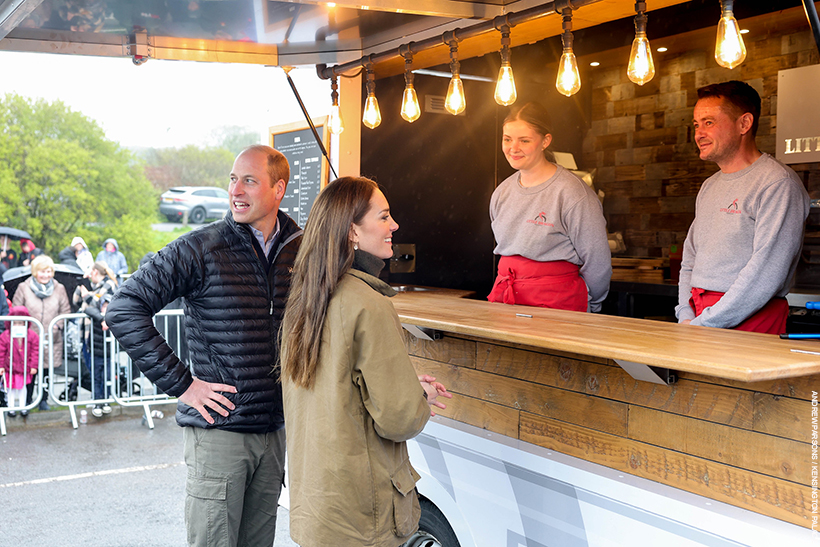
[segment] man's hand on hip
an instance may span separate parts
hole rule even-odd
[[[236,387],[230,385],[206,382],[194,377],[193,382],[185,392],[179,397],[179,401],[197,410],[210,425],[215,421],[206,409],[207,407],[226,417],[230,413],[227,411],[235,409],[235,405],[224,396],[219,393],[222,392],[237,393]]]

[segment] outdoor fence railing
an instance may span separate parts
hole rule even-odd
[[[29,404],[0,407],[0,434],[6,435],[6,415],[10,412],[34,409],[45,396],[49,404],[68,408],[72,426],[78,428],[77,407],[95,407],[114,403],[126,407],[142,406],[145,422],[151,428],[155,427],[150,406],[176,403],[176,399],[164,393],[141,373],[111,334],[100,325],[95,326],[92,319],[84,313],[62,314],[52,320],[44,337],[42,324],[35,319],[23,316],[0,316],[0,321],[5,321],[7,330],[12,326],[11,321],[24,321],[34,324],[39,334],[38,358],[39,362],[33,396]],[[154,323],[177,355],[187,364],[187,348],[184,336],[184,310],[163,310],[155,316]],[[60,340],[60,347],[53,348],[54,339]],[[44,374],[43,364],[48,362],[48,374]],[[5,385],[0,378],[0,390]],[[16,368],[19,372],[19,363],[13,363]]]

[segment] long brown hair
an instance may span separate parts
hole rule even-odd
[[[332,182],[320,193],[311,209],[301,244],[294,265],[289,296],[283,320],[281,361],[282,375],[301,387],[310,388],[314,382],[319,359],[323,326],[329,302],[342,277],[352,266],[354,254],[353,244],[349,237],[352,224],[360,224],[370,208],[370,201],[378,186],[374,181],[361,177],[342,177]]]
[[[538,103],[530,102],[522,106],[513,108],[504,120],[502,126],[514,121],[522,121],[526,123],[542,137],[552,133],[552,121],[550,116],[546,109]],[[551,162],[555,163],[555,156],[548,146],[543,152],[546,159]]]

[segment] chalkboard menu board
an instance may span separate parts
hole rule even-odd
[[[313,134],[306,122],[299,124],[292,124],[270,128],[271,146],[285,155],[289,162],[291,173],[285,195],[280,205],[280,209],[292,217],[304,229],[311,208],[319,192],[327,183],[327,163]],[[326,119],[313,120],[316,128],[324,143],[327,143]]]

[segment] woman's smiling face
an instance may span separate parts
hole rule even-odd
[[[392,245],[392,235],[399,227],[390,214],[389,205],[383,193],[379,190],[375,190],[370,200],[370,206],[363,218],[361,224],[352,224],[351,231],[351,237],[361,250],[383,259],[391,258],[393,254]]]
[[[551,135],[541,135],[527,122],[520,120],[515,120],[507,123],[503,127],[502,150],[510,165],[513,169],[526,171],[535,167],[546,161],[544,151],[549,145],[551,141]]]

